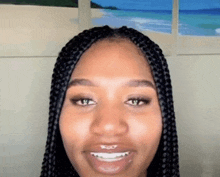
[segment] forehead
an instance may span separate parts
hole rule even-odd
[[[89,50],[93,50],[107,49],[107,47],[110,47],[109,50],[112,49],[110,50],[118,49],[118,51],[127,50],[127,52],[132,52],[130,53],[138,54],[142,57],[144,57],[144,55],[140,48],[136,46],[133,42],[126,38],[122,38],[112,37],[113,38],[109,38],[98,41],[91,46]]]
[[[140,49],[134,44],[130,41],[126,39],[105,39],[100,41],[99,41],[92,45],[81,57],[74,70],[72,75],[73,77],[77,76],[92,75],[103,75],[111,77],[121,76],[134,77],[142,75],[151,75],[150,68],[145,57]]]

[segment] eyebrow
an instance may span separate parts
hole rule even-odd
[[[124,84],[123,85],[123,86],[134,87],[150,87],[154,89],[155,90],[156,90],[155,86],[151,81],[147,80],[142,80],[134,79],[129,81]],[[98,85],[87,79],[75,79],[70,81],[67,89],[73,86],[90,86],[97,87]]]

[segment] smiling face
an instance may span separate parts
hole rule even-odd
[[[59,122],[60,130],[65,150],[72,164],[81,177],[105,177],[109,176],[122,177],[146,177],[146,171],[152,160],[157,150],[162,132],[162,118],[155,85],[150,69],[145,58],[133,43],[124,39],[118,39],[113,41],[107,40],[100,41],[92,45],[81,57],[72,74],[70,84],[67,90]]]

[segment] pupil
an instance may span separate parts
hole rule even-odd
[[[84,104],[88,104],[88,100],[85,100],[84,98],[83,103]]]
[[[138,100],[133,100],[133,102],[136,106],[138,104]]]

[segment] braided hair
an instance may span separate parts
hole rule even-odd
[[[128,28],[124,26],[120,28],[113,29],[108,26],[104,26],[102,27],[97,27],[84,31],[73,38],[63,47],[58,57],[53,71],[50,98],[48,133],[45,152],[42,166],[41,177],[75,177],[79,176],[67,157],[62,141],[59,129],[59,119],[67,88],[71,75],[75,67],[81,56],[91,45],[100,40],[118,38],[126,38],[135,44],[143,53],[150,67],[156,85],[158,97],[162,115],[163,125],[163,129],[159,146],[154,158],[147,170],[147,177],[179,177],[179,167],[178,144],[175,119],[173,102],[171,81],[167,63],[159,46],[152,41],[146,36],[132,28]]]

